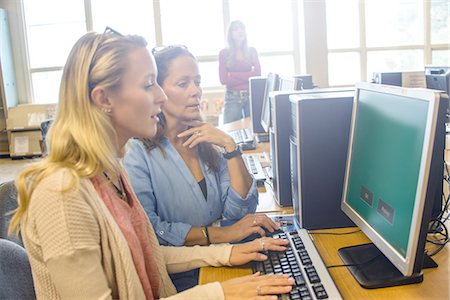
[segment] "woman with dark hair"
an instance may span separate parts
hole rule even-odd
[[[258,201],[258,196],[256,183],[249,174],[241,157],[239,148],[228,134],[201,120],[200,103],[202,92],[200,85],[201,80],[197,60],[184,46],[171,46],[153,51],[158,70],[157,82],[160,84],[168,98],[159,115],[160,120],[156,136],[132,141],[131,146],[123,162],[130,176],[133,187],[153,226],[162,245],[207,245],[211,243],[237,242],[256,232],[264,237],[264,228],[272,232],[279,226],[264,214],[254,214]],[[222,219],[238,221],[232,225],[224,227],[218,226]]]
[[[201,120],[200,103],[202,92],[200,85],[201,79],[196,58],[183,46],[171,46],[153,52],[158,70],[158,81],[168,98],[159,115],[160,120],[156,136],[132,141],[130,149],[124,159],[125,166],[130,175],[132,184],[156,231],[162,245],[206,245],[210,243],[237,242],[254,233],[264,234],[263,226],[271,232],[279,227],[263,214],[254,215],[258,201],[258,196],[256,183],[249,174],[241,157],[240,149],[229,135],[212,125]],[[230,220],[241,220],[228,227],[218,227],[218,222],[223,218]]]
[[[224,101],[223,116],[223,122],[226,123],[241,119],[250,116],[249,92],[249,78],[255,76],[261,76],[261,67],[256,49],[248,46],[245,26],[242,21],[236,20],[229,24],[227,35],[228,47],[220,51],[219,56],[219,74],[221,83],[226,86],[226,92]]]

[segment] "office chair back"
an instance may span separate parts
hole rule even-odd
[[[9,181],[0,184],[0,238],[7,239],[20,245],[23,246],[23,244],[20,237],[16,237],[16,235],[8,235],[8,228],[13,212],[17,207],[18,203],[17,202],[17,191],[15,186],[14,181]]]
[[[11,241],[4,239],[0,239],[0,299],[36,299],[30,264],[27,254],[24,248]]]
[[[41,137],[42,135],[42,137],[40,141],[40,145],[43,158],[44,157],[47,155],[47,151],[46,136],[49,129],[53,121],[53,119],[48,119],[40,123]]]

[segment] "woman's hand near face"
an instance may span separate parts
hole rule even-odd
[[[192,127],[177,135],[179,138],[183,138],[188,137],[186,141],[183,144],[183,146],[191,148],[195,147],[198,143],[204,142],[212,144],[224,148],[226,152],[231,152],[235,149],[236,145],[232,137],[226,133],[209,123],[195,120],[185,122],[186,125]]]
[[[226,300],[241,299],[278,299],[277,295],[287,293],[291,291],[294,280],[286,275],[261,275],[258,273],[247,276],[236,278],[222,282],[221,284],[223,289]]]

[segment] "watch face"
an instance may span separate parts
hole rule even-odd
[[[237,145],[235,150],[231,152],[227,153],[223,153],[223,157],[226,159],[230,159],[241,154],[240,146],[238,145]]]

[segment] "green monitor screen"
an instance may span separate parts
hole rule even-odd
[[[430,220],[425,220],[424,211],[428,211],[432,197],[427,194],[427,188],[430,183],[430,174],[438,116],[445,115],[440,104],[440,94],[427,90],[418,90],[372,84],[358,84],[355,96],[351,135],[342,204],[342,209],[361,229],[369,238],[383,255],[405,276],[413,275],[416,262],[416,256],[424,245],[417,245],[424,240],[421,236],[424,226]],[[443,149],[441,149],[441,157],[439,163],[443,162]],[[442,172],[440,176],[442,182]]]

